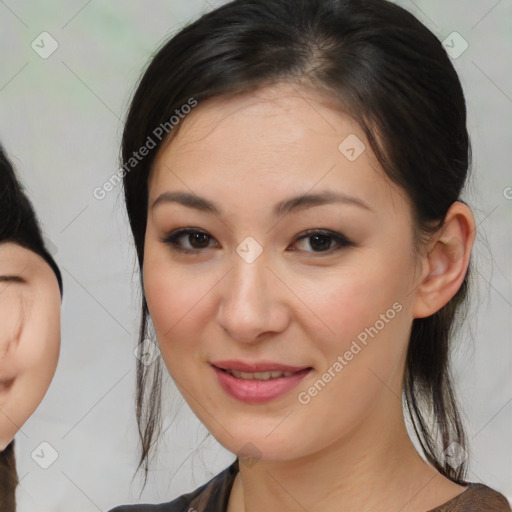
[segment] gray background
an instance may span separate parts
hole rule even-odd
[[[119,143],[124,113],[140,72],[157,46],[179,27],[215,6],[212,1],[48,1],[44,2],[0,0],[0,139],[15,163],[33,201],[64,277],[62,348],[57,374],[43,403],[17,436],[17,452],[21,484],[18,491],[19,511],[96,511],[139,500],[139,479],[132,480],[136,457],[136,435],[133,405],[139,294],[133,247],[123,209],[120,186],[98,201],[91,193],[118,169]],[[512,188],[511,158],[512,78],[509,64],[512,52],[512,0],[405,0],[401,2],[443,40],[456,30],[470,46],[453,61],[465,87],[474,152],[474,176],[465,196],[477,216],[478,237],[473,258],[478,269],[472,314],[462,335],[455,370],[472,446],[470,479],[492,485],[512,499],[512,387],[511,383],[512,277],[512,198]],[[167,501],[200,485],[229,464],[235,458],[211,439],[167,378],[168,427],[147,486],[140,499],[152,502]],[[30,46],[46,30],[60,45],[50,57],[43,59]],[[52,448],[59,457],[45,470],[30,457],[33,452],[41,454],[38,463],[51,462]]]

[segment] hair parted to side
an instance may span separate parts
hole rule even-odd
[[[466,124],[466,106],[459,78],[440,41],[409,12],[385,0],[235,0],[208,13],[182,29],[160,48],[145,71],[134,94],[126,120],[122,143],[121,159],[126,162],[143,146],[156,128],[164,123],[191,98],[199,101],[219,95],[233,95],[284,81],[311,87],[325,94],[357,121],[364,131],[373,151],[388,177],[406,191],[414,211],[417,242],[440,227],[451,204],[459,199],[468,173],[471,153]],[[460,289],[449,303],[429,318],[414,319],[409,344],[403,391],[405,406],[426,458],[439,472],[457,483],[464,483],[465,463],[453,469],[444,459],[442,451],[453,441],[465,449],[466,439],[453,388],[449,363],[452,333],[457,315],[463,314],[468,288],[469,271]],[[147,479],[149,452],[160,433],[162,369],[159,360],[147,368],[138,360],[136,411],[141,442],[138,470],[142,468]],[[123,177],[126,208],[135,244],[143,290],[142,271],[148,203],[148,178],[151,166],[163,141],[159,141],[149,154]],[[139,344],[146,338],[151,319],[143,293]],[[170,133],[165,142],[178,132],[181,122]]]

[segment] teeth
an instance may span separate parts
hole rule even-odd
[[[294,375],[294,372],[269,371],[267,372],[243,372],[235,370],[227,370],[227,372],[237,378],[248,380],[261,380],[265,381],[281,377],[288,377]]]

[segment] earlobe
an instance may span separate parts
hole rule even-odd
[[[459,289],[465,277],[469,264],[471,252],[475,237],[475,222],[471,209],[461,202],[454,202],[447,212],[443,225],[433,237],[432,246],[425,257],[426,273],[417,287],[415,301],[413,310],[414,318],[423,318],[432,315],[449,302]]]

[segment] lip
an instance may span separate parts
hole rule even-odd
[[[312,371],[312,367],[302,368],[297,370],[281,369],[284,368],[298,368],[283,365],[275,365],[273,370],[238,370],[251,372],[258,371],[296,371],[294,375],[287,377],[281,377],[264,381],[262,380],[246,380],[237,378],[216,366],[212,365],[220,385],[225,392],[234,398],[245,403],[254,404],[268,402],[284,395],[294,388]],[[266,363],[266,369],[270,366]],[[231,368],[236,370],[238,368]]]
[[[262,361],[247,362],[239,360],[224,360],[222,361],[217,361],[210,363],[214,366],[220,369],[229,370],[234,370],[253,373],[256,372],[276,371],[289,372],[297,372],[311,367],[305,366],[296,366],[284,365],[276,362],[264,360]]]

